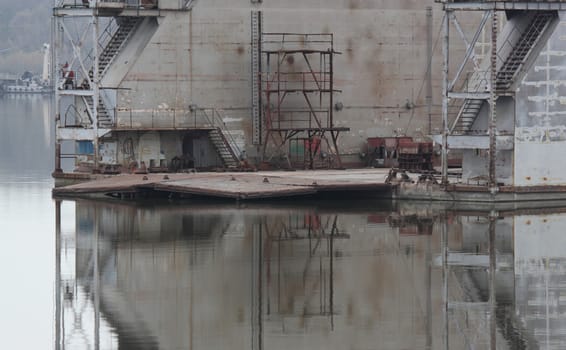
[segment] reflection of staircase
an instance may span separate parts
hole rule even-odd
[[[529,53],[543,33],[546,27],[555,16],[555,12],[537,12],[530,23],[520,37],[512,51],[507,58],[502,67],[499,68],[496,79],[496,90],[506,90],[510,88],[519,69],[524,65]]]
[[[110,64],[120,51],[124,44],[135,30],[134,29],[141,21],[142,19],[135,17],[121,17],[117,30],[114,33],[111,38],[105,46],[99,58],[99,76],[103,75],[109,66]]]
[[[460,110],[458,118],[456,122],[453,126],[451,130],[454,133],[460,134],[464,134],[468,132],[471,128],[475,120],[476,119],[483,104],[484,100],[478,99],[466,99]]]
[[[113,122],[112,118],[105,107],[101,98],[99,98],[97,109],[98,125],[99,128],[103,128],[107,129],[113,127]],[[88,107],[87,111],[92,121],[94,119],[92,114],[93,108],[93,96],[86,96],[82,98],[84,102]]]
[[[239,165],[239,159],[230,145],[223,132],[220,128],[216,128],[209,131],[209,138],[214,146],[223,163],[226,168],[237,168]]]

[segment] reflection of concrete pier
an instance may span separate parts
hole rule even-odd
[[[544,224],[544,216],[449,212],[442,214],[422,205],[415,211],[401,204],[395,208],[366,205],[342,211],[329,205],[292,208],[280,203],[264,205],[235,205],[204,203],[197,205],[132,204],[80,201],[76,203],[74,232],[65,232],[57,223],[58,245],[57,349],[80,340],[100,349],[111,343],[116,348],[169,349],[184,348],[201,349],[244,348],[257,349],[374,347],[380,343],[385,348],[531,348],[545,343],[540,333],[549,335],[555,343],[561,340],[558,320],[544,324],[539,320],[542,309],[533,314],[533,300],[541,301],[541,308],[556,299],[552,279],[543,279],[523,262],[533,260],[522,253],[523,233]],[[559,302],[545,317],[549,320],[560,312]],[[558,266],[552,257],[537,270]],[[559,222],[564,214],[546,217],[547,222]],[[417,229],[430,222],[434,225],[431,231]]]

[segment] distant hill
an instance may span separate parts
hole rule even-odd
[[[0,0],[0,72],[21,73],[27,70],[36,72],[40,72],[42,67],[42,60],[43,56],[41,50],[44,43],[50,43],[50,28],[52,9],[54,2],[53,0]]]

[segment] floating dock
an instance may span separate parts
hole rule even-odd
[[[120,198],[135,198],[154,195],[164,195],[183,198],[196,196],[202,197],[244,200],[279,198],[302,196],[311,196],[323,194],[339,194],[352,198],[366,197],[383,198],[391,198],[395,185],[385,183],[390,169],[357,169],[355,170],[339,170],[287,171],[252,172],[248,173],[236,172],[210,173],[152,174],[136,174],[104,176],[92,181],[62,187],[54,188],[52,193],[56,197],[95,197],[108,196]]]

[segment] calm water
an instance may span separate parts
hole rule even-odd
[[[2,349],[454,349],[566,349],[566,210],[503,210],[491,213],[483,208],[448,208],[425,203],[335,202],[295,202],[248,204],[199,202],[193,203],[90,201],[56,201],[51,199],[53,156],[53,126],[48,117],[48,99],[0,97],[0,267],[2,282],[0,293],[0,344]]]

